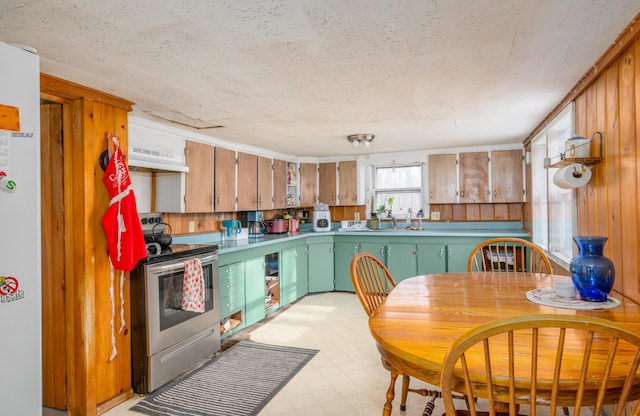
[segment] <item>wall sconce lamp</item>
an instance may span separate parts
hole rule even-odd
[[[350,143],[357,147],[360,143],[364,143],[365,147],[369,147],[375,136],[376,135],[370,134],[355,134],[351,135],[348,135],[347,138]]]

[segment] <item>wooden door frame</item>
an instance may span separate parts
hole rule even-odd
[[[63,151],[64,165],[63,170],[65,195],[64,200],[65,254],[65,325],[66,329],[65,338],[67,358],[66,369],[67,391],[67,415],[95,415],[131,397],[131,391],[125,391],[107,404],[98,403],[97,380],[99,376],[96,361],[96,306],[93,301],[96,297],[96,257],[95,224],[100,221],[96,218],[104,207],[96,207],[96,189],[95,183],[97,155],[107,144],[94,139],[103,132],[95,132],[92,124],[94,103],[98,102],[129,112],[132,108],[131,102],[44,74],[40,75],[40,97],[45,100],[61,103],[63,107]],[[123,145],[126,146],[126,136]]]

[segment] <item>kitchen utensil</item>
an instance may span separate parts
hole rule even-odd
[[[265,233],[267,228],[265,223],[263,222],[250,222],[248,226],[248,233],[251,235],[260,235]]]
[[[225,227],[226,231],[226,236],[228,237],[232,237],[241,232],[242,228],[240,221],[236,220],[226,220],[222,221],[222,226]]]
[[[291,232],[299,232],[299,219],[295,217],[291,217],[288,221],[288,231]]]
[[[266,222],[267,226],[267,233],[271,234],[286,233],[288,232],[288,224],[289,224],[288,220],[280,219],[273,219]]]
[[[315,205],[313,212],[313,231],[318,232],[327,231],[331,231],[331,225],[330,212],[327,204],[319,203]]]
[[[158,243],[162,248],[166,248],[170,246],[172,241],[172,237],[171,234],[167,234],[160,230],[156,231],[157,226],[165,226],[169,228],[169,233],[173,232],[171,226],[167,223],[161,222],[163,223],[158,223],[153,226],[151,235],[145,237],[145,243]]]

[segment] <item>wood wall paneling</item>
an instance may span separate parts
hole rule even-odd
[[[41,159],[42,263],[42,370],[43,406],[65,410],[67,405],[66,362],[66,338],[60,335],[66,333],[65,318],[66,301],[65,283],[65,239],[64,208],[65,204],[64,169],[62,129],[62,104],[42,104],[41,109]]]
[[[576,190],[578,235],[604,235],[608,237],[604,253],[614,261],[616,269],[615,289],[636,301],[640,300],[638,279],[639,265],[638,255],[639,223],[638,198],[640,194],[640,154],[637,143],[637,136],[640,126],[636,103],[640,102],[640,41],[636,40],[604,71],[576,97],[576,134],[590,138],[596,130],[603,132],[603,160],[591,166],[592,178],[588,184]]]
[[[624,52],[620,58],[619,73],[619,111],[618,118],[620,126],[620,167],[621,189],[623,193],[623,203],[620,208],[624,226],[621,243],[623,250],[628,252],[622,258],[622,267],[617,269],[621,272],[624,293],[630,293],[633,288],[627,287],[635,283],[635,299],[638,299],[637,289],[638,269],[638,257],[637,252],[638,229],[637,194],[637,154],[635,133],[634,78],[634,62],[633,47]],[[624,279],[624,276],[635,276],[634,281]],[[631,205],[629,201],[637,201]],[[606,204],[606,200],[601,202]]]

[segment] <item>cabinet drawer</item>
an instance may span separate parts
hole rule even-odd
[[[243,274],[243,263],[241,260],[240,262],[230,263],[232,264],[223,265],[219,266],[219,278],[222,279],[226,276],[235,276]]]
[[[235,292],[221,298],[220,305],[220,317],[226,317],[237,311],[242,310],[244,305],[244,294],[241,292]]]
[[[244,293],[244,282],[239,279],[229,279],[220,282],[219,288],[220,296],[221,298],[232,294],[239,293]]]

